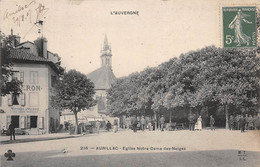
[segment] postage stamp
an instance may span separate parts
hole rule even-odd
[[[223,46],[224,48],[231,47],[236,48],[253,47],[257,47],[257,43],[256,22],[256,7],[254,6],[241,6],[239,7],[222,7],[223,29]]]

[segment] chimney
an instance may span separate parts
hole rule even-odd
[[[46,38],[43,38],[43,57],[47,59],[48,59],[48,55],[47,46],[47,42],[48,42]]]
[[[15,45],[16,45],[20,44],[20,38],[21,38],[18,33],[16,36],[15,34]]]
[[[18,46],[16,45],[20,44],[20,36],[18,35],[14,35],[13,33],[13,29],[11,29],[11,35],[9,35],[9,37],[13,47]]]
[[[35,44],[37,48],[38,56],[43,57],[47,59],[48,59],[47,46],[47,39],[42,37],[34,41],[34,45]]]

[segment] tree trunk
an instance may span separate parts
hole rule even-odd
[[[225,113],[226,119],[226,123],[225,128],[228,129],[229,129],[229,125],[228,116],[228,109],[227,105],[224,105]]]
[[[169,122],[171,125],[171,120],[172,116],[171,118],[172,112],[172,110],[170,110],[170,117]]]
[[[154,113],[154,117],[155,125],[155,129],[157,129],[157,115],[155,111]]]
[[[75,126],[75,134],[78,134],[78,123],[77,112],[74,112],[76,125]]]

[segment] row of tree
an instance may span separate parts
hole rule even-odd
[[[134,73],[126,77],[120,78],[117,81],[108,91],[108,108],[110,113],[115,116],[120,116],[125,115],[129,116],[134,115],[150,115],[165,114],[169,113],[171,122],[171,114],[177,118],[188,118],[188,114],[195,113],[200,114],[204,116],[209,115],[223,115],[225,112],[226,127],[228,127],[228,118],[229,114],[251,113],[252,114],[257,112],[259,104],[260,59],[257,55],[260,49],[223,49],[212,46],[180,55],[179,58],[174,58],[169,61],[162,64],[155,68],[148,68],[138,73]]]

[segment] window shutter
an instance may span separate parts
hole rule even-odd
[[[23,94],[25,93],[21,94],[21,105],[24,106],[25,106],[25,94]]]
[[[27,119],[27,123],[26,128],[30,129],[30,116],[27,116],[26,121]]]
[[[42,129],[44,129],[44,117],[40,117],[39,122],[39,126],[38,127]]]
[[[20,125],[21,128],[26,128],[25,125],[26,121],[25,123],[25,116],[21,116]]]
[[[24,72],[20,72],[20,81],[23,82],[24,82]]]
[[[8,99],[8,106],[12,106],[12,95],[10,94],[7,95]]]
[[[6,116],[6,129],[9,129],[9,125],[11,124],[11,116]]]

